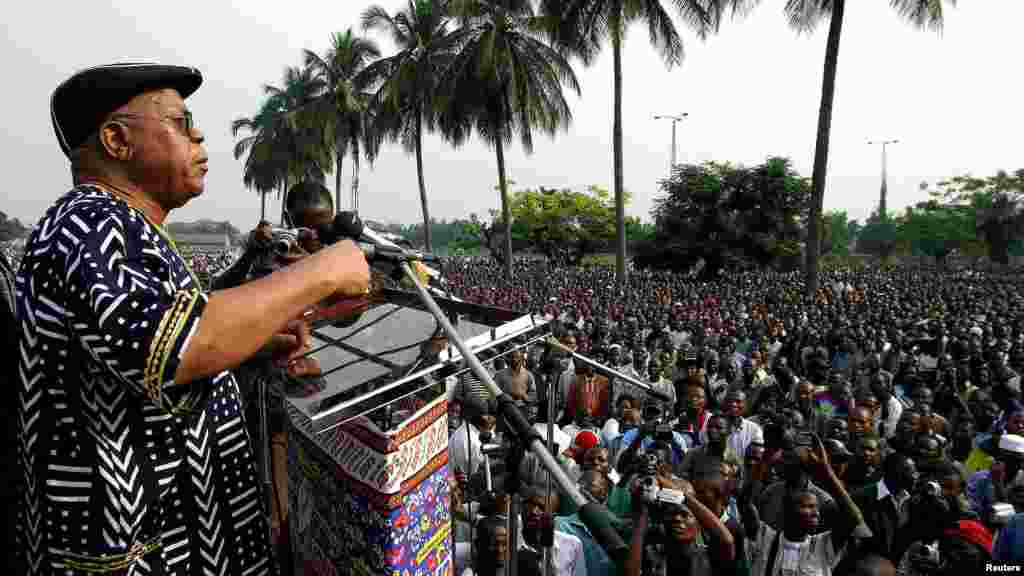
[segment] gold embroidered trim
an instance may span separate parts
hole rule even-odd
[[[136,543],[124,554],[105,555],[97,557],[63,551],[54,551],[60,555],[66,557],[61,563],[66,568],[91,573],[111,573],[131,566],[138,560],[160,548],[162,544],[155,542],[145,544]]]
[[[168,404],[162,396],[163,374],[166,368],[167,360],[199,297],[199,291],[178,291],[172,306],[163,314],[151,345],[144,373],[144,385],[146,396],[154,402],[167,408]]]

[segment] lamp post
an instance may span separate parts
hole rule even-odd
[[[881,220],[885,220],[886,216],[887,186],[887,145],[900,143],[898,139],[891,140],[873,141],[868,141],[868,145],[873,145],[880,144],[882,148],[882,169],[880,194],[879,215]]]
[[[676,124],[686,118],[689,114],[684,112],[684,113],[677,115],[654,115],[652,119],[659,120],[670,120],[672,123],[671,156],[670,173],[676,164]]]

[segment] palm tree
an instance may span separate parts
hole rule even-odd
[[[296,67],[289,67],[285,70],[282,86],[264,85],[264,91],[267,97],[259,113],[252,118],[239,118],[232,122],[233,135],[237,136],[240,131],[247,130],[251,134],[236,143],[234,152],[237,159],[248,152],[242,180],[264,194],[276,188],[282,200],[281,222],[284,222],[284,196],[290,184],[306,179],[324,180],[324,174],[332,168],[330,142],[325,140],[325,132],[309,116],[307,109],[321,90],[319,82],[308,70]],[[265,219],[265,198],[262,215]]]
[[[683,57],[683,42],[668,12],[660,0],[542,0],[542,10],[547,15],[548,31],[552,40],[563,50],[578,57],[587,65],[592,64],[607,40],[611,43],[613,55],[613,152],[614,192],[616,208],[616,279],[621,284],[626,278],[626,244],[622,130],[622,49],[628,25],[634,22],[646,23],[650,40],[658,50],[669,67],[679,64]],[[717,29],[726,7],[731,5],[733,13],[737,12],[748,3],[744,0],[671,0],[684,22],[692,27],[701,39]]]
[[[255,116],[237,118],[231,123],[232,136],[237,137],[242,130],[246,131],[250,134],[236,142],[233,153],[236,160],[245,156],[243,170],[243,182],[246,187],[257,191],[261,199],[261,221],[266,221],[266,200],[269,193],[279,188],[282,174],[287,171],[280,163],[274,164],[273,144],[274,116],[276,112],[273,100],[268,98],[261,106],[259,111]]]
[[[321,85],[320,93],[316,97],[311,112],[331,137],[335,163],[336,209],[341,209],[341,170],[344,157],[350,153],[353,164],[351,192],[353,210],[358,210],[358,200],[360,157],[364,154],[371,162],[379,148],[371,119],[370,96],[367,91],[369,78],[364,72],[368,64],[381,55],[376,41],[354,34],[350,27],[347,31],[333,34],[329,48],[322,57],[309,49],[303,52],[306,69],[316,76]]]
[[[530,0],[454,0],[453,13],[458,15],[460,26],[454,33],[460,49],[441,81],[440,124],[443,134],[456,145],[463,143],[474,131],[495,149],[504,229],[504,261],[506,277],[512,276],[512,223],[505,164],[504,149],[517,133],[526,152],[532,152],[534,130],[540,130],[552,136],[568,127],[572,114],[563,92],[563,83],[579,95],[579,85],[571,66],[564,56],[543,41],[543,19],[535,13]]]
[[[822,91],[818,120],[814,162],[812,172],[812,197],[806,244],[806,272],[805,289],[808,296],[813,297],[818,288],[818,261],[820,249],[819,238],[819,222],[822,211],[830,135],[832,109],[839,48],[846,0],[787,0],[785,11],[791,26],[800,32],[812,32],[824,18],[830,18],[830,25],[826,45]],[[943,0],[889,0],[897,13],[918,28],[928,28],[941,31],[944,19]],[[956,0],[947,0],[952,6]]]
[[[450,33],[448,0],[410,0],[405,8],[391,17],[383,7],[375,5],[363,12],[362,23],[364,30],[375,30],[389,34],[399,51],[390,57],[378,60],[367,67],[366,75],[379,84],[375,97],[375,107],[381,112],[382,128],[392,141],[400,141],[407,152],[414,152],[416,160],[418,184],[424,226],[426,251],[432,251],[432,235],[422,159],[422,139],[424,128],[431,130],[435,127],[435,100],[438,77],[450,64],[455,54],[455,36]]]

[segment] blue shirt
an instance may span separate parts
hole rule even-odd
[[[686,436],[679,432],[673,431],[672,455],[673,459],[672,463],[674,467],[680,465],[684,455],[690,447],[690,443]],[[624,433],[616,439],[615,447],[617,450],[616,463],[619,455],[631,445],[640,431],[637,427]],[[655,443],[654,437],[645,437],[641,442],[641,450],[649,450]]]

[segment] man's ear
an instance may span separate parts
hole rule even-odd
[[[115,121],[110,121],[103,124],[99,131],[99,141],[101,148],[106,156],[121,161],[126,161],[131,159],[133,155],[132,141],[130,132],[125,124]]]

